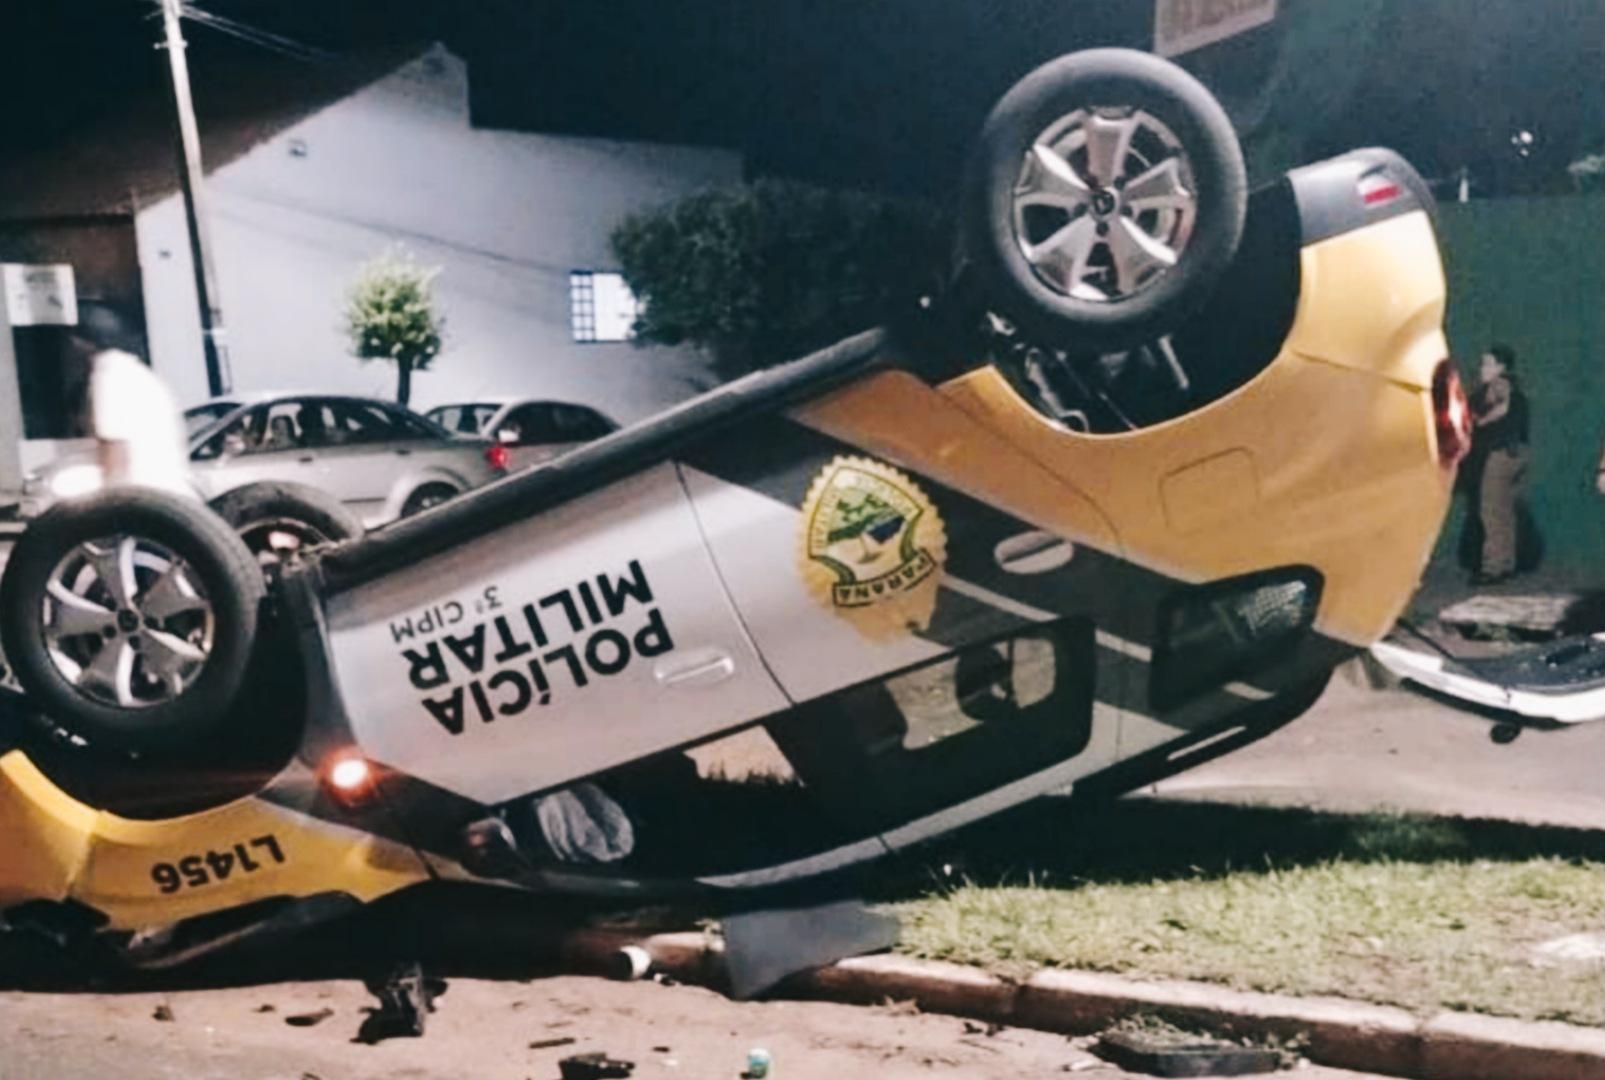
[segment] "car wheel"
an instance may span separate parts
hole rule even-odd
[[[1072,350],[1118,351],[1161,337],[1197,308],[1236,254],[1246,213],[1246,177],[1241,148],[1225,112],[1201,83],[1172,63],[1147,54],[1122,49],[1099,49],[1067,55],[1030,72],[1001,99],[986,122],[968,173],[963,220],[964,249],[986,302],[1030,339]]]
[[[422,486],[409,495],[402,508],[400,517],[408,517],[444,503],[453,498],[459,493],[455,487],[442,483],[431,483]]]
[[[281,565],[295,561],[311,548],[359,538],[365,533],[361,520],[338,500],[317,488],[289,482],[255,482],[227,492],[211,501],[210,507],[235,529],[271,580]]]
[[[121,488],[57,505],[35,520],[17,541],[0,583],[0,639],[22,689],[32,698],[42,724],[99,749],[140,754],[182,749],[207,738],[231,724],[229,709],[244,679],[253,653],[264,586],[255,558],[226,523],[201,504],[156,490]]]

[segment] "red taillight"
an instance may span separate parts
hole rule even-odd
[[[1363,204],[1368,207],[1377,206],[1393,201],[1404,194],[1404,188],[1385,173],[1379,172],[1364,176],[1359,180],[1358,188]]]
[[[1445,469],[1455,469],[1470,451],[1473,425],[1469,402],[1459,375],[1452,361],[1443,360],[1434,371],[1432,391],[1439,461]]]
[[[484,458],[491,468],[497,471],[504,471],[508,468],[510,461],[510,455],[507,447],[499,443],[493,443],[484,449]]]

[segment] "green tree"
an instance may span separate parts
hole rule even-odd
[[[397,400],[404,405],[409,403],[413,371],[426,370],[440,352],[445,324],[433,293],[433,284],[440,271],[438,267],[424,267],[402,248],[393,248],[364,264],[346,298],[345,323],[353,354],[362,361],[381,360],[394,363],[397,368]]]
[[[761,181],[696,194],[664,207],[630,216],[616,228],[610,240],[623,274],[642,304],[634,330],[638,342],[697,345],[709,351],[721,375],[728,378],[801,355],[881,322],[935,288],[947,261],[951,232],[942,215],[929,205],[776,180]]]

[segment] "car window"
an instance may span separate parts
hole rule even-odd
[[[600,438],[615,430],[615,425],[593,409],[581,406],[566,405],[556,407],[555,418],[559,430],[563,432],[566,441],[582,442]]]
[[[438,440],[449,437],[452,433],[442,428],[438,422],[402,407],[384,404],[378,406],[395,427],[395,437],[405,439],[425,439]]]
[[[183,412],[186,435],[192,437],[201,433],[204,429],[222,418],[239,407],[238,403],[230,401],[213,401],[192,407]]]
[[[484,433],[484,428],[499,409],[498,405],[485,403],[443,405],[429,411],[426,416],[449,432],[458,434],[475,435]]]
[[[327,403],[333,419],[330,429],[330,438],[335,445],[348,445],[386,442],[408,437],[408,432],[382,407],[367,402],[340,400]]]
[[[614,430],[614,426],[597,412],[587,407],[551,402],[527,403],[513,409],[499,425],[499,431],[512,431],[517,434],[513,441],[520,445],[534,445],[583,442],[598,438]]]

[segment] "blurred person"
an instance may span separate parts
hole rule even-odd
[[[1474,423],[1474,445],[1480,468],[1473,476],[1477,515],[1482,531],[1480,558],[1472,578],[1472,584],[1494,584],[1511,578],[1518,570],[1519,495],[1529,461],[1529,406],[1516,377],[1516,353],[1508,345],[1496,344],[1481,355],[1478,385],[1471,398]]]
[[[80,321],[68,333],[67,361],[84,410],[85,426],[96,441],[96,454],[104,486],[137,485],[157,488],[192,497],[195,493],[188,480],[188,461],[183,419],[167,386],[138,355],[139,338],[116,312],[106,306],[86,304],[80,310]]]

